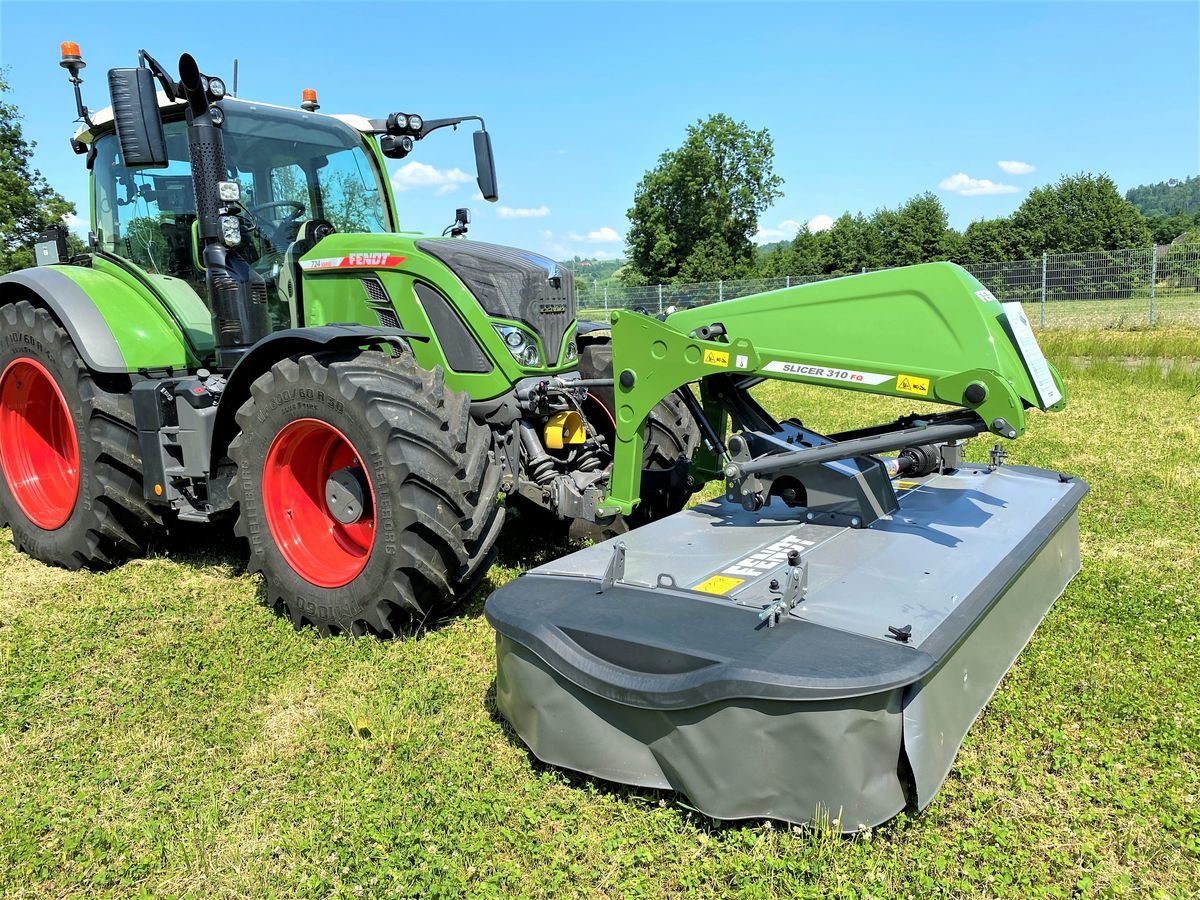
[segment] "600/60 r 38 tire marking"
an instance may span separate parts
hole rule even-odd
[[[91,373],[85,366],[68,334],[47,311],[24,300],[0,306],[0,489],[0,520],[11,527],[16,548],[42,561],[74,569],[84,566],[102,568],[144,553],[162,526],[161,515],[144,500],[141,459],[128,376]]]
[[[490,429],[471,419],[467,395],[446,388],[441,370],[422,370],[410,356],[392,357],[376,351],[304,355],[280,361],[252,385],[251,396],[236,414],[239,431],[229,452],[238,469],[231,490],[240,507],[236,530],[250,545],[250,569],[264,574],[267,602],[299,627],[311,623],[323,633],[394,634],[436,614],[469,591],[487,569],[504,516],[497,500],[501,471],[490,453]],[[327,487],[336,478],[358,490],[362,510],[340,518],[328,504]]]

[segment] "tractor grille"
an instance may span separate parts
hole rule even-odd
[[[558,267],[552,260],[534,253],[491,244],[455,239],[429,239],[418,242],[417,246],[446,265],[466,286],[488,314],[521,322],[540,336],[550,365],[555,365],[566,332],[575,319],[576,298],[572,272]]]

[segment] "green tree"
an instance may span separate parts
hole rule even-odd
[[[879,230],[861,213],[854,215],[843,213],[828,231],[828,242],[824,265],[825,272],[832,274],[850,274],[882,266],[880,246],[882,240]]]
[[[1151,243],[1151,234],[1141,213],[1121,195],[1112,179],[1104,175],[1081,174],[1063,177],[1055,184],[1034,189],[1011,216],[1016,236],[1016,250],[1023,258],[1032,258],[1043,253],[1071,253],[1145,247]]]
[[[947,214],[940,200],[931,193],[926,192],[908,200],[894,215],[894,236],[889,232],[884,234],[884,257],[883,264],[895,266],[908,265],[949,258],[955,247],[957,234],[950,228]]]
[[[1017,237],[1012,221],[1008,218],[980,220],[970,223],[963,234],[956,256],[957,261],[972,264],[1006,261],[1016,259]]]
[[[751,239],[757,230],[758,216],[781,195],[782,179],[773,173],[774,146],[767,129],[754,130],[719,113],[688,127],[683,146],[660,155],[657,165],[643,176],[635,191],[633,204],[627,214],[631,224],[627,240],[631,267],[645,283],[690,280],[701,273],[721,278],[740,277],[753,271],[754,247]]]
[[[31,166],[31,156],[36,143],[25,139],[21,128],[19,111],[14,104],[0,101],[0,274],[33,265],[32,244],[40,233],[52,224],[61,224],[64,216],[75,211],[75,207],[50,186],[42,174]],[[9,93],[9,87],[0,71],[0,95]]]

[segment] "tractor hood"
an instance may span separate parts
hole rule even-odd
[[[561,344],[576,315],[576,295],[572,273],[548,258],[528,251],[487,243],[448,238],[444,239],[431,238],[416,241],[418,249],[441,262],[459,278],[489,315],[521,323],[539,335],[548,353],[553,355]]]

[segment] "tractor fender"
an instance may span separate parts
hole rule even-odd
[[[99,373],[131,373],[146,370],[177,370],[187,367],[188,355],[183,336],[168,320],[160,304],[111,275],[93,268],[78,266],[49,266],[19,270],[0,277],[0,305],[25,300],[47,309],[68,333],[77,351],[89,369]]]
[[[0,277],[0,306],[27,298],[47,308],[58,322],[66,329],[76,349],[89,369],[103,373],[125,373],[129,371],[120,348],[106,321],[89,295],[74,281],[62,273],[50,268],[33,268],[16,271]]]
[[[427,337],[399,329],[353,324],[336,324],[283,330],[273,333],[256,344],[238,361],[228,377],[215,418],[210,471],[215,472],[237,432],[235,417],[238,410],[250,396],[250,386],[276,363],[285,358],[318,352],[359,348],[370,345],[389,344],[406,349],[403,341],[412,340],[428,341]]]

